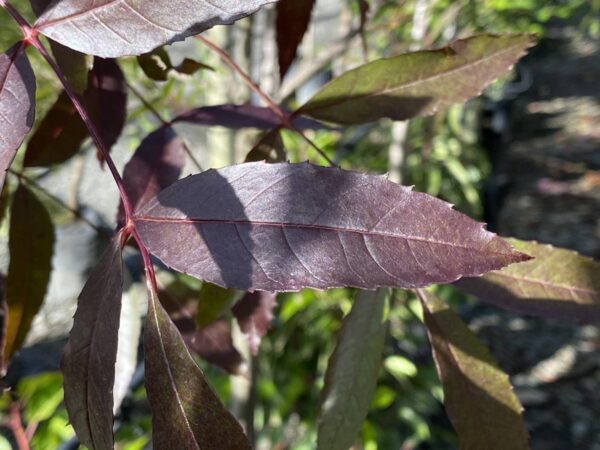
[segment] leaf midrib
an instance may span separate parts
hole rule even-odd
[[[146,222],[168,223],[189,225],[200,224],[235,225],[244,225],[283,228],[295,228],[325,231],[331,231],[339,233],[352,233],[373,236],[388,237],[410,241],[423,242],[430,244],[438,245],[475,251],[485,251],[486,254],[493,254],[506,256],[511,254],[511,253],[485,249],[483,245],[479,248],[472,246],[444,241],[423,237],[389,233],[379,231],[343,228],[340,227],[314,224],[304,224],[280,222],[273,222],[242,220],[204,219],[190,219],[170,218],[146,216],[136,216],[133,221]],[[518,255],[520,253],[514,250],[512,254]]]
[[[370,92],[365,94],[348,97],[341,97],[337,99],[333,99],[328,102],[325,99],[322,104],[316,104],[312,107],[301,107],[298,112],[309,114],[313,112],[341,105],[347,102],[352,102],[372,97],[389,94],[408,89],[416,85],[429,82],[444,77],[449,76],[457,72],[475,67],[493,58],[506,54],[523,45],[523,43],[519,43],[494,53],[490,54],[479,60],[437,73],[428,77],[423,78],[392,88],[387,88],[380,91]],[[305,106],[310,106],[310,102]]]

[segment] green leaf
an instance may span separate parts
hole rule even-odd
[[[339,336],[337,345],[329,361],[325,379],[318,428],[317,450],[346,450],[354,443],[368,412],[375,390],[380,367],[383,348],[388,325],[385,321],[388,290],[381,289],[377,291],[359,291],[355,299],[351,310],[344,320]]]
[[[152,433],[153,447],[157,449],[231,449],[242,450],[252,448],[238,422],[224,407],[206,381],[204,375],[189,353],[177,329],[161,305],[155,292],[151,292],[144,338],[145,347],[146,387],[153,415],[152,421],[153,429]]]
[[[14,195],[11,210],[9,243],[10,253],[10,261],[6,284],[6,299],[8,310],[5,341],[3,355],[3,367],[21,347],[31,326],[33,320],[43,302],[50,277],[54,240],[54,227],[48,212],[45,207],[30,190],[21,184]]]
[[[387,357],[384,362],[384,366],[388,372],[392,375],[397,379],[401,381],[407,379],[405,378],[413,377],[417,375],[418,370],[414,363],[406,358],[398,355]]]
[[[138,63],[146,75],[151,79],[157,81],[167,81],[169,72],[174,71],[181,74],[187,75],[191,75],[202,69],[213,70],[212,67],[189,58],[185,58],[178,66],[173,65],[169,55],[163,47],[159,47],[151,52],[141,55],[137,57]]]
[[[202,287],[199,293],[197,314],[196,319],[196,325],[199,330],[213,323],[229,310],[245,293],[235,289],[226,289],[210,283],[205,282]]]
[[[417,290],[423,306],[424,320],[432,347],[432,351],[438,373],[444,389],[444,402],[447,413],[458,435],[461,450],[528,450],[528,435],[523,422],[521,414],[523,408],[514,393],[508,377],[497,365],[487,348],[483,346],[462,320],[443,302],[424,290]]]
[[[595,323],[600,320],[600,264],[592,259],[580,255],[573,251],[537,243],[508,239],[510,243],[519,250],[534,257],[531,261],[514,265],[498,271],[490,272],[480,278],[465,278],[454,284],[460,289],[476,296],[482,300],[501,307],[529,314],[556,319]]]
[[[318,119],[344,124],[357,124],[374,121],[386,117],[396,120],[405,120],[413,117],[432,114],[455,103],[462,102],[479,94],[484,88],[510,68],[533,43],[533,38],[526,34],[497,36],[484,34],[455,42],[441,49],[420,51],[374,61],[350,71],[335,79],[324,87],[306,104],[295,113],[305,114]]]
[[[79,94],[83,94],[87,87],[88,83],[88,74],[93,64],[93,57],[73,50],[54,41],[50,40],[50,44],[52,51],[57,63],[74,89]]]
[[[63,378],[61,372],[49,372],[38,375],[24,378],[18,383],[17,391],[24,406],[25,417],[28,423],[32,422],[36,423],[48,420],[56,411],[63,400],[64,395],[63,386]]]

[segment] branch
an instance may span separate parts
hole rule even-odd
[[[20,408],[18,402],[14,402],[10,405],[8,421],[8,425],[11,430],[13,434],[19,450],[29,450],[30,448],[27,436],[23,427],[21,419],[21,415]]]
[[[201,35],[198,35],[194,37],[203,43],[219,56],[234,72],[236,72],[245,83],[276,115],[280,117],[281,121],[283,127],[294,131],[299,135],[332,166],[337,166],[316,144],[305,135],[305,133],[294,125],[289,115],[266,94],[257,84],[253,82],[249,75],[230,57],[228,53]]]

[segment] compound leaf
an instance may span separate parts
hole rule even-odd
[[[525,34],[515,35],[482,35],[457,41],[442,49],[413,52],[371,62],[348,72],[326,85],[306,104],[297,112],[322,120],[345,124],[358,124],[377,120],[386,117],[396,120],[405,120],[416,116],[429,115],[452,104],[461,102],[477,95],[490,83],[508,70],[525,52],[533,43],[532,36]]]
[[[528,450],[528,434],[524,425],[521,413],[523,409],[511,386],[508,376],[499,368],[487,349],[483,346],[460,318],[446,304],[429,293],[419,289],[418,293],[423,306],[424,320],[432,347],[432,351],[437,370],[444,389],[444,402],[447,413],[458,435],[461,450],[487,449],[492,450]]]
[[[40,16],[34,27],[46,36],[83,53],[104,57],[116,57],[146,53],[164,44],[184,39],[219,24],[228,24],[252,13],[262,6],[275,0],[246,0],[242,1],[220,0],[161,0],[143,1],[121,0],[101,0],[97,1],[81,0],[64,0],[54,3]]]
[[[219,286],[243,290],[294,291],[307,287],[322,289],[349,286],[371,289],[382,286],[415,287],[455,280],[463,276],[475,276],[528,258],[497,236],[484,230],[482,225],[452,209],[450,205],[432,197],[388,181],[384,177],[304,164],[269,164],[258,162],[237,165],[188,177],[172,185],[146,204],[134,218],[137,230],[147,248],[169,266]]]
[[[571,250],[561,249],[548,245],[512,239],[508,240],[518,249],[534,257],[534,260],[497,271],[491,272],[480,278],[467,278],[456,283],[458,288],[476,296],[482,300],[504,308],[512,309],[523,313],[564,320],[595,323],[600,320],[600,264],[590,258],[582,256]]]
[[[65,401],[70,421],[74,428],[81,443],[91,450],[113,450],[113,390],[115,379],[115,367],[117,356],[123,282],[122,252],[120,239],[113,239],[98,264],[93,270],[78,299],[78,306],[74,318],[74,322],[64,354],[62,362],[62,369],[64,376]]]

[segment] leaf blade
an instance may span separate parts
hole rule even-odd
[[[487,274],[479,278],[466,278],[454,284],[458,288],[496,306],[548,318],[594,323],[600,321],[600,281],[597,276],[600,271],[600,264],[592,259],[580,255],[572,251],[538,243],[509,239],[510,243],[518,249],[532,255],[535,259],[529,262]]]
[[[317,450],[345,450],[351,447],[367,414],[376,386],[387,329],[385,315],[388,291],[384,289],[374,292],[358,291],[351,310],[344,320],[337,344],[328,364],[322,396],[322,403],[319,417]]]
[[[146,53],[161,45],[184,39],[219,24],[229,24],[256,11],[260,7],[275,0],[249,0],[242,2],[234,2],[223,0],[214,0],[210,2],[199,0],[178,0],[174,1],[156,0],[149,2],[131,2],[119,0],[104,0],[92,2],[81,0],[62,0],[46,10],[39,18],[34,27],[46,36],[83,53],[104,57],[116,57]]]
[[[241,330],[245,335],[247,339],[251,353],[256,357],[262,339],[267,332],[274,317],[273,310],[277,305],[275,292],[258,291],[256,292],[248,293],[238,302],[233,306],[232,311],[237,320]]]
[[[70,420],[82,444],[93,450],[112,450],[114,445],[113,428],[113,390],[115,379],[115,367],[118,349],[118,334],[120,321],[123,280],[123,271],[120,239],[115,238],[110,243],[97,266],[93,270],[79,297],[73,325],[60,367],[64,373],[65,402]]]
[[[238,422],[223,406],[206,381],[203,374],[190,355],[177,329],[161,306],[156,293],[150,292],[148,320],[144,334],[146,366],[146,387],[153,414],[153,444],[155,448],[167,448],[198,449],[202,448],[237,449],[250,449],[251,447]]]
[[[477,449],[504,450],[529,450],[528,434],[522,419],[522,406],[513,391],[508,377],[497,365],[488,351],[458,316],[445,303],[423,290],[417,290],[423,307],[424,319],[431,345],[435,364],[444,389],[444,402],[447,413],[458,435],[461,450]]]
[[[440,49],[414,52],[372,62],[347,72],[324,87],[295,113],[308,115],[317,119],[344,124],[357,124],[374,121],[386,117],[396,120],[405,120],[413,117],[432,114],[441,109],[479,95],[483,88],[501,75],[520,58],[533,43],[530,35],[482,35],[456,41],[449,46]]]
[[[10,253],[10,260],[8,273],[6,281],[6,299],[8,311],[6,333],[3,356],[3,367],[7,364],[8,360],[18,351],[24,342],[33,320],[42,305],[50,278],[54,241],[54,227],[49,214],[44,206],[31,191],[20,184],[14,195],[11,210],[10,233],[9,241]]]
[[[277,6],[276,28],[280,77],[282,80],[296,56],[298,49],[309,26],[312,13],[316,0],[280,0]]]
[[[20,42],[13,46],[5,53],[0,55],[0,191],[4,184],[6,172],[10,167],[18,149],[26,135],[32,127],[35,115],[35,97],[36,85],[34,73],[24,51],[24,44]]]
[[[246,163],[185,178],[163,191],[133,218],[141,238],[151,252],[169,266],[220,286],[243,290],[294,291],[306,287],[321,289],[346,286],[372,289],[383,286],[415,287],[450,280],[524,260],[527,256],[516,252],[500,238],[484,230],[480,224],[455,211],[446,203],[388,181],[382,177],[304,164]]]

